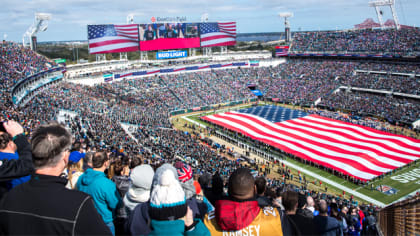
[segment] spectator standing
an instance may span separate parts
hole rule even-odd
[[[13,136],[6,132],[1,132],[0,130],[0,161],[9,160],[18,160],[19,156],[17,152],[17,146],[13,141]],[[22,177],[10,180],[11,181],[0,182],[0,192],[3,192],[9,191],[20,184],[27,182],[30,178],[30,174]],[[0,125],[4,126],[3,125],[3,123],[0,123]]]
[[[369,210],[368,215],[365,220],[366,228],[366,234],[369,235],[377,235],[376,220],[375,216],[374,216],[372,211],[370,211]]]
[[[277,208],[282,211],[284,211],[284,207],[282,203],[282,188],[280,187],[276,189],[275,195],[275,199],[273,199],[273,201],[272,205]]]
[[[271,202],[269,198],[265,196],[267,182],[265,178],[260,176],[255,179],[255,184],[257,192],[257,197],[256,197],[258,204],[261,208],[263,208],[267,206],[271,206]]]
[[[157,170],[154,179],[154,183],[150,198],[149,211],[151,220],[150,225],[152,229],[149,235],[210,235],[209,231],[200,219],[194,219],[192,210],[187,205],[185,193],[178,180],[178,176],[170,169],[165,166],[161,166],[164,168],[161,171]]]
[[[83,173],[83,163],[84,163],[81,156],[79,155],[73,155],[73,157],[71,152],[70,154],[69,161],[67,169],[68,173],[68,182],[66,186],[67,188],[71,189],[75,189],[76,187],[77,182],[79,178]]]
[[[306,206],[303,210],[304,212],[304,216],[306,216],[310,218],[313,218],[314,216],[314,214],[313,214],[315,210],[315,203],[312,197],[311,196],[307,196],[306,201]]]
[[[341,226],[337,220],[335,218],[328,216],[328,207],[327,202],[323,199],[322,198],[319,202],[318,206],[319,210],[319,215],[315,216],[313,220],[316,230],[317,234],[323,236],[342,236],[343,234]]]
[[[118,160],[113,164],[114,176],[113,175],[112,180],[116,185],[117,189],[120,195],[121,199],[123,198],[128,190],[130,183],[129,173],[130,169],[129,170],[128,163],[128,159],[123,158],[122,160]],[[127,213],[125,209],[124,202],[123,202],[118,207],[114,221],[117,236],[118,235],[125,234],[124,229],[124,221],[125,223],[128,217]]]
[[[101,151],[94,154],[92,160],[92,165],[93,169],[86,170],[84,174],[80,177],[77,183],[77,189],[88,194],[92,196],[95,206],[99,213],[102,217],[104,222],[109,228],[113,235],[115,235],[115,227],[113,222],[116,209],[120,205],[121,201],[121,197],[117,190],[115,183],[107,178],[104,172],[109,166],[109,160],[106,153]]]
[[[362,225],[360,223],[358,216],[357,208],[351,208],[350,211],[351,213],[349,217],[348,228],[348,235],[355,236],[359,236],[362,229]]]
[[[6,121],[1,124],[0,128],[2,133],[9,134],[12,138],[17,147],[17,151],[19,158],[18,160],[14,159],[6,159],[0,160],[0,181],[5,182],[31,174],[33,171],[32,157],[30,145],[24,135],[24,131],[21,125],[14,121]],[[7,188],[0,187],[0,200],[6,191],[7,193]]]
[[[20,185],[4,196],[0,203],[0,234],[5,235],[82,235],[110,235],[111,233],[96,210],[91,197],[84,193],[77,191],[70,190],[64,187],[68,181],[64,178],[59,177],[67,165],[71,142],[71,136],[63,126],[56,124],[51,124],[38,127],[33,134],[31,141],[33,157],[33,163],[36,171],[30,181]],[[21,134],[16,140],[20,157],[31,154],[24,154],[30,150],[25,137]],[[24,144],[25,153],[19,151],[20,144]]]
[[[94,153],[92,152],[87,152],[84,158],[83,165],[83,171],[85,171],[90,168],[92,168],[92,158]]]
[[[147,203],[150,197],[150,192],[152,184],[154,173],[153,168],[149,165],[145,164],[136,167],[131,171],[130,175],[131,183],[127,192],[125,195],[123,200],[128,217],[136,206],[140,203]]]
[[[284,222],[284,229],[283,231],[285,235],[311,235],[315,232],[315,228],[313,224],[312,219],[305,217],[296,213],[298,205],[298,200],[299,196],[297,192],[291,191],[287,191],[283,194],[282,201],[283,205],[285,209],[286,217],[282,222]]]
[[[204,221],[211,233],[211,235],[225,235],[233,232],[250,235],[283,235],[280,213],[276,208],[268,207],[261,209],[258,205],[258,203],[255,198],[256,190],[254,178],[248,168],[239,168],[233,172],[229,178],[228,185],[228,191],[229,197],[216,201],[215,211],[210,213],[205,217]]]

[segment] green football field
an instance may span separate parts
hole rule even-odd
[[[399,169],[390,174],[386,175],[383,179],[378,179],[372,182],[371,182],[366,186],[357,185],[353,183],[315,167],[309,166],[288,157],[286,160],[301,168],[326,178],[342,186],[346,187],[364,195],[372,198],[386,205],[402,198],[412,193],[420,190],[420,161],[414,162]],[[200,120],[200,116],[215,114],[211,111],[207,112],[190,114],[185,114],[177,117],[176,121],[173,119],[174,126],[179,129],[187,129],[183,124],[194,124],[196,125],[201,124],[207,126],[211,126],[211,124]],[[328,185],[328,193],[340,194],[342,193],[342,189]],[[392,191],[396,189],[396,193],[386,194],[375,189],[381,185],[383,186],[383,190],[387,190],[389,186]],[[227,112],[225,111],[248,107],[251,105],[247,105],[234,108],[227,108],[216,111],[216,113]],[[355,197],[357,198],[354,198],[360,202],[369,202],[366,200]],[[308,177],[308,181],[311,181],[315,178]],[[374,189],[371,188],[371,183],[374,185]]]

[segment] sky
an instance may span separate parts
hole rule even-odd
[[[19,0],[0,0],[0,39],[21,42],[23,33],[34,23],[34,12],[48,13],[52,14],[52,18],[49,22],[47,31],[38,33],[38,42],[47,41],[87,40],[87,24],[124,24],[128,14],[134,14],[134,23],[149,23],[152,17],[172,17],[177,16],[186,17],[188,22],[200,22],[202,14],[207,13],[210,21],[237,21],[237,33],[274,32],[284,32],[284,20],[277,15],[281,12],[291,12],[295,15],[290,19],[291,31],[350,29],[356,24],[360,23],[367,18],[373,18],[377,23],[377,18],[374,9],[368,6],[369,0],[234,0],[140,0],[136,1],[120,0],[33,0],[29,1]],[[396,0],[396,8],[400,24],[420,26],[420,0]],[[382,8],[384,21],[392,17],[390,8]]]

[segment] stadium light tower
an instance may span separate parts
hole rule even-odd
[[[203,13],[205,14],[202,14],[201,18],[201,22],[208,22],[209,17],[208,13]]]
[[[127,15],[127,19],[126,17],[127,24],[133,24],[134,22],[134,14],[131,14]]]
[[[211,56],[212,54],[212,48],[210,47],[203,47],[204,55],[207,56]],[[201,22],[208,22],[209,16],[209,14],[207,13],[203,13],[205,14],[202,14],[201,18]]]
[[[286,42],[290,42],[291,38],[291,34],[290,27],[289,18],[290,18],[294,16],[292,12],[281,12],[283,13],[279,13],[279,17],[280,17],[284,18],[285,22],[285,40]]]
[[[35,19],[34,24],[30,26],[26,32],[24,33],[22,42],[23,46],[27,46],[29,41],[29,44],[32,50],[36,50],[36,36],[38,32],[43,32],[47,30],[48,26],[48,22],[51,18],[51,14],[47,13],[35,13]]]
[[[379,1],[375,1],[369,2],[369,6],[375,8],[379,23],[380,23],[382,29],[385,27],[382,18],[382,12],[380,9],[381,6],[389,6],[393,17],[396,29],[399,30],[400,28],[400,26],[395,8],[395,0],[377,0]]]

